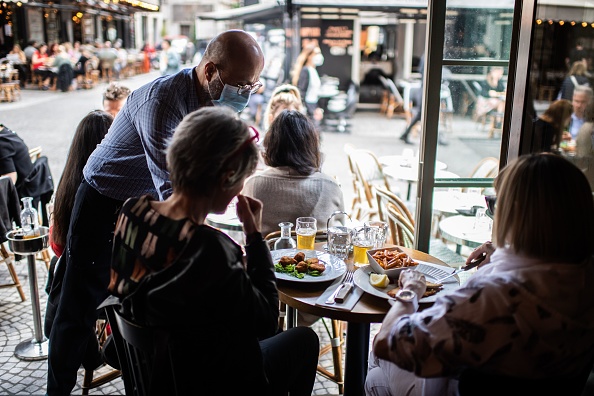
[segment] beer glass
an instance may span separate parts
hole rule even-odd
[[[373,248],[374,244],[373,236],[370,227],[361,227],[356,229],[352,240],[353,248],[353,257],[354,265],[358,267],[368,264],[367,251]]]
[[[316,219],[312,217],[300,217],[296,219],[297,248],[299,250],[314,250],[315,239],[317,228]]]
[[[376,249],[383,248],[387,240],[389,228],[387,222],[381,221],[369,221],[364,223],[364,226],[369,229],[368,231],[370,239],[374,240],[373,241],[373,248]]]

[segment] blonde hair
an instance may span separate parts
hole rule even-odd
[[[291,110],[293,109],[302,112],[303,110],[301,96],[298,88],[293,85],[285,84],[276,88],[273,92],[267,106],[264,117],[264,120],[267,125],[273,122],[272,117],[277,113],[279,109],[287,109]],[[268,126],[266,125],[266,130]]]
[[[594,202],[588,181],[583,173],[575,166],[560,156],[549,153],[539,153],[520,157],[506,166],[496,178],[494,186],[497,191],[497,207],[495,213],[493,236],[498,247],[508,247],[518,254],[538,259],[570,263],[578,263],[592,256],[594,252]]]
[[[319,48],[317,44],[310,44],[303,49],[297,58],[293,69],[291,73],[292,77],[291,81],[293,85],[297,86],[301,72],[301,71],[307,62],[308,58],[314,53],[315,49]]]
[[[575,61],[572,65],[570,70],[569,73],[570,76],[582,76],[586,75],[587,69],[586,64],[582,61]]]

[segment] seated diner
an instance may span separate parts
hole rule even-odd
[[[129,199],[123,206],[115,229],[110,292],[122,299],[123,316],[138,325],[164,328],[170,334],[166,352],[176,366],[172,377],[158,378],[167,383],[176,382],[177,394],[208,394],[311,395],[318,361],[319,341],[314,331],[302,326],[278,333],[279,301],[272,259],[261,233],[262,202],[239,194],[245,180],[255,169],[258,157],[257,133],[226,107],[206,107],[187,115],[177,127],[167,153],[167,164],[174,193],[166,200],[159,203],[148,195]],[[246,235],[245,258],[241,247],[225,234],[205,224],[205,217],[210,213],[223,213],[232,199],[237,196],[237,213]],[[172,394],[161,389],[151,389],[149,394]],[[156,362],[164,356],[153,356]]]
[[[478,270],[463,287],[440,296],[430,308],[417,312],[419,297],[426,291],[425,277],[419,272],[408,270],[402,272],[399,279],[400,290],[375,339],[366,384],[366,395],[419,395],[494,394],[552,394],[579,395],[592,366],[594,354],[594,208],[591,191],[583,173],[564,158],[549,153],[524,156],[511,162],[497,176],[494,186],[497,192],[493,231],[494,243],[487,242],[470,254],[467,262],[486,254]],[[482,377],[481,392],[462,392]],[[563,387],[563,392],[550,393],[557,387]],[[499,393],[495,389],[506,389]]]

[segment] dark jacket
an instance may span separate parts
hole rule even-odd
[[[267,384],[259,340],[274,335],[277,329],[279,307],[274,270],[270,253],[264,241],[260,238],[246,247],[247,261],[247,271],[243,266],[243,256],[241,248],[223,233],[206,226],[197,226],[193,236],[177,260],[164,270],[146,276],[135,291],[122,300],[123,313],[135,322],[157,328],[166,328],[169,333],[167,349],[173,363],[173,376],[176,382],[177,394],[255,394],[264,395]],[[156,356],[155,362],[163,361],[162,357]],[[168,378],[160,378],[159,382],[166,382]]]
[[[69,64],[62,64],[58,70],[57,89],[59,89],[63,92],[67,92],[71,85],[74,78],[74,72],[72,66]]]
[[[6,236],[7,232],[13,229],[12,222],[14,221],[17,226],[21,226],[20,215],[20,211],[19,197],[12,181],[9,177],[0,177],[0,243],[4,242],[7,240]]]

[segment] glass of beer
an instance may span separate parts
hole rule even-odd
[[[355,266],[358,267],[368,264],[367,251],[373,248],[374,244],[373,234],[368,227],[356,228],[352,242],[353,248],[353,261]]]
[[[315,239],[317,228],[317,222],[315,218],[311,217],[300,217],[296,219],[297,248],[297,249],[302,250],[314,250]]]

